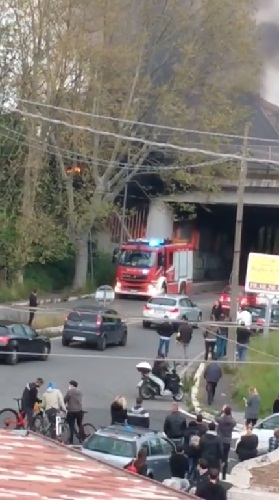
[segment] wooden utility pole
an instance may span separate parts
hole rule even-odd
[[[231,279],[231,285],[232,289],[231,293],[230,312],[231,321],[236,325],[238,305],[237,301],[238,295],[240,262],[241,244],[242,237],[243,217],[244,203],[245,187],[247,176],[248,141],[250,124],[246,123],[245,127],[242,151],[243,158],[241,162],[237,194],[237,208],[235,228],[234,250],[233,257],[233,263]],[[236,326],[229,328],[228,339],[228,361],[235,362],[235,356]]]

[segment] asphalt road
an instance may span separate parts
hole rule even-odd
[[[137,384],[139,380],[139,375],[135,367],[138,362],[155,358],[158,345],[158,336],[156,331],[143,329],[138,318],[141,314],[144,301],[127,300],[115,301],[113,306],[123,317],[127,318],[128,328],[128,344],[124,347],[110,347],[104,352],[100,352],[78,345],[70,347],[62,347],[60,338],[52,339],[52,353],[47,362],[39,361],[22,362],[15,366],[0,365],[1,384],[0,389],[0,408],[9,407],[15,407],[14,397],[20,397],[26,383],[34,380],[38,377],[43,377],[46,383],[51,381],[56,383],[64,394],[67,389],[69,379],[76,379],[79,383],[84,396],[84,408],[88,410],[85,421],[93,422],[96,426],[103,426],[110,423],[109,406],[116,395],[125,395],[129,406],[134,404],[137,393]],[[145,402],[145,407],[149,410],[151,418],[151,427],[161,429],[166,415],[170,411],[172,400],[168,398]],[[200,330],[195,329],[189,349],[189,357],[194,360],[198,359],[203,349],[204,341]],[[195,297],[196,302],[203,312],[203,318],[208,318],[216,294],[202,294]],[[93,300],[87,299],[69,303],[48,305],[48,310],[68,310],[74,307],[89,305]],[[182,360],[182,349],[173,338],[169,357],[173,359]]]

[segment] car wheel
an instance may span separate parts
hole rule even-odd
[[[70,341],[64,337],[62,337],[62,346],[68,347],[70,343]]]
[[[105,350],[107,346],[106,337],[104,336],[102,336],[99,341],[97,345],[97,349],[100,351],[104,351]]]
[[[47,361],[50,351],[50,347],[47,345],[45,345],[44,348],[43,355],[40,356],[40,360],[43,361]]]
[[[142,326],[147,329],[151,327],[151,322],[147,321],[143,321]]]
[[[16,365],[18,362],[18,352],[16,348],[15,348],[7,355],[6,359],[6,363],[9,365]]]
[[[126,346],[127,342],[127,333],[126,331],[123,335],[123,336],[120,342],[119,341],[119,346]]]

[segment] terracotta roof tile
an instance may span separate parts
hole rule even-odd
[[[26,436],[0,429],[0,499],[11,500],[110,500],[183,500],[194,498],[190,495],[184,494],[165,487],[160,484],[115,468],[85,456],[78,452],[74,451],[43,438],[33,435]]]

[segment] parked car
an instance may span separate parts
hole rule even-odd
[[[50,339],[45,336],[40,334],[35,330],[29,326],[24,324],[5,320],[0,320],[0,359],[5,361],[8,365],[16,365],[19,360],[24,359],[39,359],[43,361],[47,360],[48,356],[51,351],[51,344]]]
[[[251,312],[252,316],[252,331],[258,333],[262,331],[265,323],[266,307],[265,305],[260,305],[258,306],[248,307],[248,310]],[[274,328],[278,327],[279,329],[279,305],[273,305],[271,309],[271,311],[270,326]]]
[[[68,346],[73,342],[82,343],[80,344],[87,345],[96,346],[99,351],[104,351],[108,345],[116,345],[125,346],[127,342],[127,326],[115,310],[108,308],[96,306],[97,307],[80,307],[73,310],[67,317],[64,323],[62,334],[62,346]]]
[[[273,437],[274,433],[274,430],[279,428],[279,413],[276,413],[269,416],[259,422],[255,425],[253,429],[253,433],[257,435],[259,440],[258,451],[259,456],[268,452],[269,440],[270,437]],[[240,438],[240,434],[238,434],[236,444],[236,446]],[[233,437],[237,437],[235,431]]]
[[[162,322],[165,316],[169,317],[172,320],[181,320],[183,316],[186,316],[190,322],[197,323],[202,320],[202,310],[195,304],[191,300],[188,296],[172,295],[165,294],[156,297],[150,298],[143,308],[143,327],[148,328],[152,325],[156,325]]]
[[[136,458],[139,449],[145,448],[147,453],[147,475],[155,480],[160,481],[171,477],[169,462],[169,458],[175,446],[165,437],[163,433],[141,428],[117,425],[113,425],[99,430],[85,441],[82,446],[82,452],[87,455],[101,460],[105,462],[121,468],[125,467],[132,459]]]
[[[257,294],[253,293],[250,293],[246,292],[244,286],[239,286],[238,289],[238,295],[237,300],[239,305],[242,306],[252,306],[257,305]],[[221,304],[222,310],[225,314],[229,315],[230,309],[230,303],[231,299],[232,289],[231,285],[227,285],[222,292],[219,298],[216,302],[217,305],[218,301]]]

